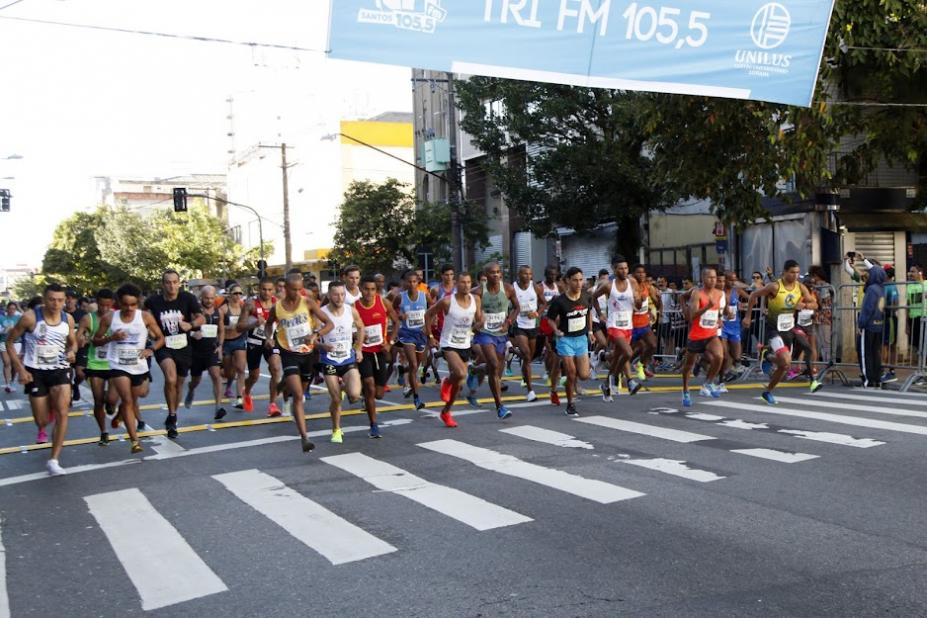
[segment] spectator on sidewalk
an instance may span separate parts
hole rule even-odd
[[[880,379],[883,384],[897,381],[894,368],[897,363],[897,349],[898,323],[897,310],[900,303],[900,296],[895,282],[895,270],[891,264],[884,264],[883,268],[886,276],[886,282],[883,287],[885,292],[883,342],[883,362],[887,365],[887,369]]]
[[[818,300],[818,309],[815,314],[813,331],[815,344],[821,361],[828,364],[831,360],[832,330],[833,296],[832,289],[828,284],[824,268],[816,265],[811,267],[809,271],[811,290]]]
[[[865,289],[857,321],[858,333],[858,352],[862,375],[862,386],[880,388],[882,372],[882,341],[884,325],[885,290],[884,286],[886,273],[878,264],[867,261],[869,268],[865,285]]]

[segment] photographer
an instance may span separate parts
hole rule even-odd
[[[886,279],[886,274],[882,267],[873,260],[867,260],[859,253],[850,252],[848,256],[845,266],[854,271],[858,263],[865,268],[867,274],[862,301],[857,319],[858,336],[857,341],[857,348],[862,374],[862,387],[880,388],[882,372],[882,346],[884,323],[885,291],[883,285]]]

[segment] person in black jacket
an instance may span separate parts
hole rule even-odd
[[[881,388],[882,362],[882,344],[884,324],[885,291],[883,285],[886,279],[885,270],[879,265],[870,261],[863,299],[857,320],[858,334],[858,352],[862,375],[862,383],[863,387]]]

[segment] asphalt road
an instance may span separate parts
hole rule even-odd
[[[695,407],[681,412],[676,379],[653,379],[649,391],[607,403],[589,394],[577,404],[582,417],[571,420],[545,400],[522,406],[523,388],[510,380],[513,417],[501,422],[490,408],[459,407],[457,429],[445,429],[433,415],[438,404],[418,413],[395,390],[387,396],[393,408],[381,415],[383,439],[368,440],[363,416],[346,416],[344,445],[329,444],[325,418],[309,420],[318,448],[307,456],[300,451],[290,419],[265,423],[263,401],[253,415],[233,411],[223,424],[213,423],[210,404],[181,411],[182,434],[175,443],[156,435],[145,438],[142,456],[130,456],[128,441],[97,447],[95,422],[77,409],[68,436],[79,443],[66,447],[61,461],[71,474],[53,479],[44,476],[45,449],[27,450],[36,433],[20,394],[2,396],[0,479],[0,616],[115,616],[119,615],[330,616],[923,616],[927,610],[927,505],[924,495],[927,397],[831,386],[814,396],[799,388],[782,389],[778,408],[765,407],[756,388],[733,391],[716,401],[696,397]],[[154,385],[144,418],[160,429],[160,386]],[[310,413],[325,412],[328,398],[318,393],[308,405]],[[424,398],[438,400],[433,384]]]

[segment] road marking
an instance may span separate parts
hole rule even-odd
[[[566,448],[574,448],[590,450],[594,449],[593,445],[587,442],[581,441],[570,435],[534,426],[527,425],[501,429],[500,432],[521,437],[526,439]]]
[[[918,406],[927,406],[927,399],[909,399],[868,395],[863,395],[852,393],[846,393],[842,391],[823,390],[813,394],[807,394],[807,398],[832,398],[845,399],[857,401],[865,401],[890,404]]]
[[[417,444],[423,448],[468,461],[481,468],[502,474],[529,481],[603,504],[639,497],[645,494],[619,486],[522,461],[518,458],[453,440],[447,439]]]
[[[341,455],[321,458],[321,461],[339,468],[364,480],[378,489],[406,497],[422,505],[481,531],[533,521],[531,518],[458,490],[429,482],[402,469],[359,453]]]
[[[693,468],[688,466],[687,462],[660,458],[654,458],[652,459],[619,459],[615,461],[653,470],[663,473],[699,482],[709,482],[726,478],[709,471]]]
[[[914,417],[919,418],[927,418],[927,411],[916,411],[862,404],[857,404],[817,400],[813,397],[802,398],[782,397],[777,396],[776,399],[783,403],[831,409],[868,412],[879,414]]]
[[[292,536],[336,565],[367,559],[397,551],[395,547],[381,540],[285,485],[280,480],[255,469],[212,476],[238,498],[281,527]]]
[[[715,415],[700,413],[689,413],[684,416],[694,419],[712,422],[720,421],[725,419],[725,417]]]
[[[810,454],[785,452],[771,449],[761,448],[753,448],[749,449],[740,449],[732,450],[732,452],[759,458],[771,460],[789,464],[796,463],[818,458],[819,456]]]
[[[921,435],[927,435],[927,427],[923,426],[900,423],[867,418],[801,410],[776,406],[761,405],[720,401],[706,401],[701,404],[706,405],[778,415],[794,416],[809,419],[891,431]]]
[[[752,430],[769,429],[768,423],[753,423],[745,421],[741,419],[728,419],[726,420],[721,420],[718,425],[731,428]]]
[[[699,434],[624,420],[601,416],[591,416],[574,419],[575,421],[607,428],[659,438],[682,443],[689,443],[716,439],[711,436]]]
[[[200,558],[184,538],[151,504],[137,487],[124,490],[98,494],[84,497],[91,513],[97,521],[123,567],[139,594],[143,610],[153,610],[229,590],[225,584]]]
[[[913,392],[887,391],[875,390],[871,388],[854,387],[850,390],[856,392],[872,394],[877,393],[889,393],[893,397],[902,397],[916,399],[927,400],[927,393]]]
[[[0,517],[0,618],[10,618],[10,609],[7,588],[6,559],[6,552],[2,542],[2,529],[3,521]]]
[[[885,444],[885,442],[867,438],[856,438],[843,434],[836,433],[786,429],[778,429],[776,432],[795,436],[804,439],[853,447],[862,448],[869,448]]]
[[[173,440],[168,439],[164,436],[154,436],[151,441],[151,449],[155,451],[156,454],[175,454],[184,452],[188,450]]]
[[[103,469],[122,466],[130,464],[140,463],[142,459],[127,459],[114,462],[99,464],[91,464],[68,467],[66,469],[69,476],[71,475]],[[50,477],[46,471],[41,472],[31,473],[22,475],[0,479],[0,487],[9,486],[31,481],[52,479],[57,477]]]

